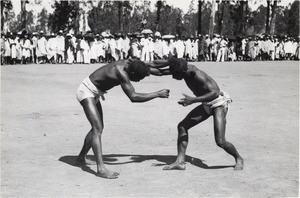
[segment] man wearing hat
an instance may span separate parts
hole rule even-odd
[[[65,39],[63,35],[63,31],[61,30],[60,29],[56,38],[57,40],[57,63],[64,63],[65,61]]]
[[[22,49],[22,54],[23,64],[31,63],[30,62],[30,54],[31,42],[27,33],[25,34],[24,35],[24,39],[23,41],[25,42],[21,43]]]
[[[155,36],[154,39],[154,57],[155,61],[157,59],[162,59],[163,57],[163,41],[162,41],[160,32],[156,32],[154,36]]]
[[[47,58],[47,54],[48,55],[46,47],[47,47],[47,41],[44,35],[44,32],[42,31],[40,31],[39,38],[37,39],[36,52],[37,59],[38,63],[45,63]]]
[[[56,57],[57,51],[57,41],[56,37],[54,33],[51,33],[50,37],[47,44],[47,50],[48,52],[47,57],[49,61],[49,62],[53,63],[57,63],[57,55]]]

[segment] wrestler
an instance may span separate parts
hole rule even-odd
[[[116,62],[110,63],[101,67],[95,71],[81,83],[77,91],[77,98],[83,108],[87,118],[91,125],[91,129],[86,136],[82,149],[77,159],[77,164],[83,164],[87,163],[86,156],[91,147],[96,158],[97,170],[97,176],[105,178],[113,179],[118,177],[119,173],[114,172],[109,170],[104,166],[103,159],[101,138],[104,126],[103,121],[103,114],[101,104],[99,98],[109,90],[114,87],[120,85],[124,92],[131,101],[132,102],[145,102],[157,98],[169,98],[169,90],[165,89],[151,93],[137,93],[130,81],[138,82],[150,74],[159,75],[158,69],[150,68],[150,65],[160,65],[160,63],[151,62],[147,64],[138,60],[121,60]]]
[[[213,116],[214,122],[214,131],[216,144],[225,150],[226,152],[234,157],[236,163],[234,169],[237,170],[242,170],[244,164],[243,159],[239,154],[233,144],[232,144],[225,139],[226,117],[228,110],[228,106],[232,101],[228,95],[220,90],[216,82],[204,72],[198,69],[193,65],[188,64],[185,60],[181,59],[171,58],[169,61],[169,69],[158,68],[163,75],[172,75],[174,79],[179,80],[184,79],[187,85],[195,95],[195,98],[184,94],[184,98],[177,102],[185,107],[194,103],[201,103],[197,107],[192,110],[178,125],[177,153],[178,152],[176,161],[170,165],[164,167],[164,170],[172,170],[174,169],[185,170],[185,155],[188,144],[188,130],[191,128],[204,121],[211,116]]]

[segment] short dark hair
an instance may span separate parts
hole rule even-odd
[[[169,59],[169,64],[170,68],[169,66],[170,71],[172,74],[177,73],[183,73],[187,71],[188,67],[187,68],[187,63],[184,59],[180,58],[175,58],[173,57]]]
[[[133,61],[129,63],[128,72],[129,76],[131,76],[142,79],[147,76],[150,75],[150,69],[143,61],[137,60],[133,60]]]

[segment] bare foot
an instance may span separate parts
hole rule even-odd
[[[236,164],[234,168],[234,170],[243,170],[244,165],[244,161],[241,157],[236,159]]]
[[[111,171],[107,170],[109,169],[104,168],[103,170],[98,171],[96,175],[100,177],[110,179],[114,179],[118,178],[119,173]]]
[[[164,170],[185,170],[186,168],[186,166],[184,162],[182,163],[174,162],[173,164],[165,166],[163,169]]]
[[[96,165],[96,162],[85,158],[86,157],[79,157],[79,155],[75,163],[77,166],[90,165]]]

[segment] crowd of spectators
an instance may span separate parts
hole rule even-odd
[[[231,61],[255,61],[284,60],[299,60],[299,38],[294,38],[286,36],[281,37],[264,35],[250,36],[242,38],[228,38],[215,34],[211,37],[208,35],[202,35],[186,37],[181,37],[170,35],[166,35],[162,36],[159,32],[151,33],[151,31],[146,33],[122,34],[121,33],[113,34],[106,32],[99,34],[93,34],[91,33],[75,35],[61,31],[56,34],[45,35],[43,31],[30,34],[25,31],[18,33],[11,33],[1,34],[1,65],[7,65],[24,64],[65,63],[69,64],[80,63],[90,64],[95,63],[105,63],[128,58],[136,58],[145,61],[149,61],[157,59],[166,59],[172,56],[179,58],[183,58],[189,61],[214,61],[218,62]]]

